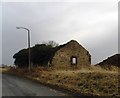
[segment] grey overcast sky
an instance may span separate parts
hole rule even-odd
[[[0,1],[0,65],[2,62],[2,3]]]
[[[27,48],[27,33],[25,30],[19,29],[21,30],[16,29],[16,26],[20,26],[29,28],[31,32],[31,46],[34,46],[35,44],[40,43],[44,41],[53,40],[59,44],[63,44],[73,39],[76,40],[87,49],[90,53],[92,57],[92,64],[95,64],[112,55],[118,53],[118,3],[116,2],[8,2],[3,2],[2,5],[2,63],[12,65],[14,62],[13,58],[12,58],[14,54],[20,50],[20,49]]]

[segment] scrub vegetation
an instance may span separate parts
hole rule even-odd
[[[53,41],[48,41],[50,42],[43,42],[43,44],[37,44],[34,46],[30,48],[31,54],[31,61],[33,65],[36,65],[39,66],[37,65],[42,66],[48,66],[48,62],[51,61],[51,60],[54,55],[54,53],[62,46],[58,46],[58,45],[57,43]],[[20,50],[17,54],[16,52],[13,56],[14,60],[15,58],[14,64],[18,66],[19,67],[27,67],[28,65],[28,49],[24,49]]]
[[[57,69],[41,67],[36,67],[31,69],[31,73],[29,73],[27,68],[20,68],[14,69],[16,68],[10,68],[5,72],[15,74],[17,75],[26,77],[33,80],[37,81],[46,85],[50,85],[64,89],[74,93],[75,94],[79,95],[94,96],[119,96],[120,98],[119,87],[119,82],[118,78],[119,76],[118,72],[119,68],[115,67],[111,67],[111,69],[104,69],[99,66],[93,66],[88,68],[72,69],[66,69],[68,70],[61,69]]]

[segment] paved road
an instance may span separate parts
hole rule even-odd
[[[2,77],[2,96],[63,96],[67,95],[63,93],[63,92],[52,89],[48,87],[42,85],[33,81],[32,81],[25,79],[10,75],[6,74],[3,74]]]

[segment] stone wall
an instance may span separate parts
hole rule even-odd
[[[63,67],[61,68],[66,67],[70,67],[74,66],[78,67],[89,66],[91,62],[91,58],[89,52],[77,42],[73,40],[72,40],[66,44],[56,52],[52,60],[52,66],[57,67]],[[75,65],[71,65],[71,57],[73,56],[77,57],[77,64]]]

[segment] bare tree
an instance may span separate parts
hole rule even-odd
[[[42,44],[45,44],[49,46],[54,47],[58,46],[59,44],[54,41],[51,40],[47,42],[43,41]]]

